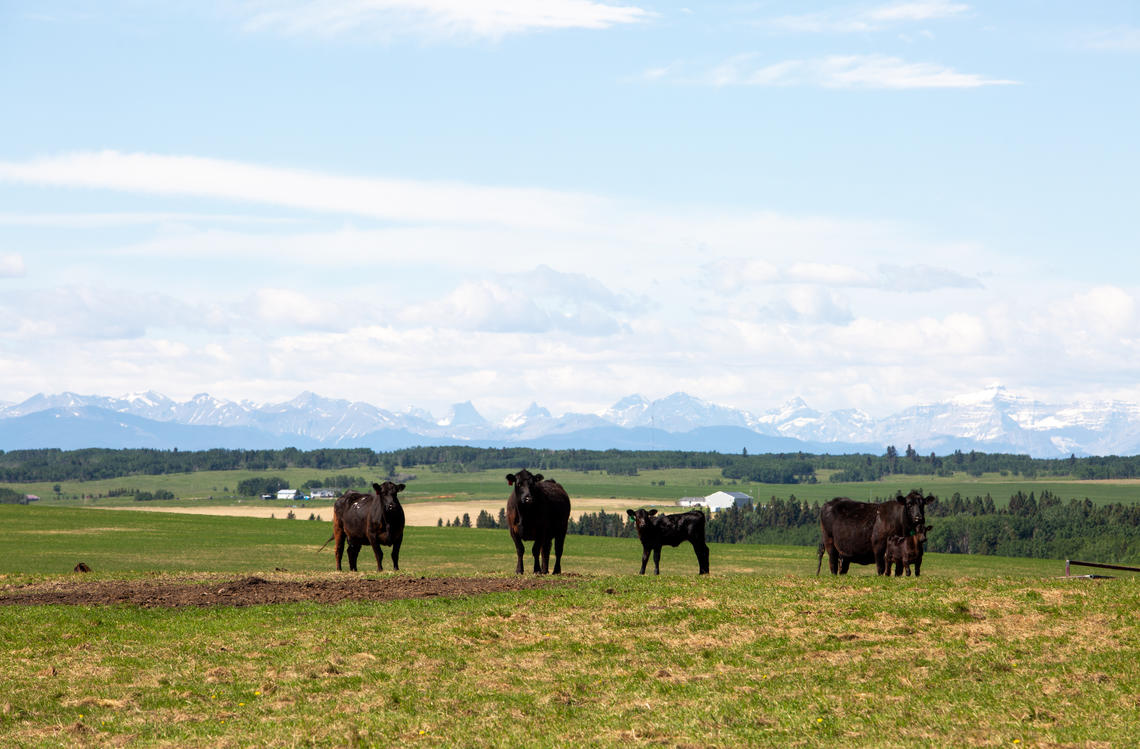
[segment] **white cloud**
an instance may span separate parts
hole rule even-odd
[[[922,0],[914,2],[903,2],[884,5],[868,9],[865,13],[866,18],[876,21],[890,22],[905,21],[919,21],[940,19],[961,16],[970,10],[970,6],[966,4],[947,0]]]
[[[391,0],[263,0],[245,6],[245,29],[252,31],[269,31],[291,36],[310,35],[327,38],[355,34],[384,39],[403,34],[434,36],[463,36],[497,38],[507,35],[555,29],[600,29],[648,20],[653,14],[639,7],[581,0]]]
[[[310,329],[342,330],[361,318],[360,310],[368,311],[376,309],[376,301],[365,297],[347,296],[330,298],[325,294],[306,293],[292,289],[266,288],[257,291],[254,295],[253,308],[259,321],[267,324]]]
[[[882,287],[886,289],[903,292],[919,293],[944,289],[981,289],[985,287],[979,279],[966,276],[950,269],[921,265],[906,266],[894,265],[879,265]]]
[[[808,262],[792,262],[781,266],[765,260],[725,258],[704,267],[707,284],[714,289],[729,292],[759,285],[780,284],[808,284],[826,287],[881,290],[909,293],[917,293],[949,289],[984,289],[980,281],[945,268],[923,265],[879,265],[873,273],[840,263]]]
[[[9,278],[20,277],[26,274],[26,269],[24,261],[21,255],[14,253],[4,253],[0,255],[0,278]]]
[[[75,229],[94,229],[159,224],[238,224],[285,225],[297,223],[297,219],[228,214],[209,214],[178,212],[115,212],[111,213],[0,213],[0,226],[33,227]]]
[[[1084,34],[1081,40],[1081,45],[1092,50],[1111,52],[1140,52],[1140,28],[1134,27],[1118,27]]]
[[[594,279],[580,274],[562,273],[542,265],[533,271],[519,274],[504,274],[491,279],[464,282],[443,298],[409,305],[399,313],[400,320],[410,325],[499,333],[524,333],[535,334],[557,331],[583,336],[607,336],[620,332],[623,328],[615,313],[629,307],[629,302]]]
[[[845,265],[816,263],[795,263],[787,270],[787,276],[789,280],[802,283],[815,283],[834,286],[865,286],[871,284],[871,278],[866,273]]]
[[[842,295],[830,289],[808,286],[794,286],[786,290],[781,297],[759,311],[758,318],[772,317],[790,322],[834,325],[846,325],[854,319],[849,300]]]
[[[1136,314],[1136,301],[1131,295],[1119,287],[1111,286],[1098,286],[1084,293],[1077,294],[1064,306],[1069,312],[1068,318],[1081,327],[1085,335],[1115,336],[1121,334],[1136,335],[1138,331],[1138,320]]]
[[[186,302],[166,294],[135,289],[82,286],[67,286],[47,290],[19,291],[0,296],[0,338],[23,341],[46,339],[60,340],[87,339],[137,339],[147,335],[150,330],[175,328],[185,330],[221,333],[226,331],[231,317],[218,306],[194,302]]]
[[[697,80],[713,86],[812,86],[836,89],[881,89],[974,88],[985,86],[1018,84],[1018,81],[990,78],[977,74],[960,73],[951,68],[934,63],[912,62],[885,55],[854,55],[792,60],[763,64],[758,53],[747,53],[728,59]]]
[[[559,227],[581,220],[585,213],[597,208],[596,201],[585,196],[540,189],[501,188],[460,183],[349,177],[197,157],[104,151],[75,153],[25,162],[0,162],[0,181],[29,184],[102,189],[148,194],[192,196],[276,205],[320,213],[348,215],[403,222],[434,222]]]
[[[923,0],[915,2],[901,2],[845,11],[820,12],[775,18],[764,24],[791,31],[806,32],[854,33],[878,31],[898,24],[940,20],[964,16],[970,9],[970,5],[946,0]]]

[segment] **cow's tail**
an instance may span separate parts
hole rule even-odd
[[[333,539],[335,535],[334,536],[330,536],[330,538],[318,549],[316,553],[320,553]]]
[[[817,576],[819,576],[821,571],[822,565],[822,561],[825,549],[825,544],[821,541],[818,547],[818,553]]]

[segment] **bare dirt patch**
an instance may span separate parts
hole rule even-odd
[[[413,598],[454,597],[534,589],[540,587],[562,584],[562,579],[530,577],[493,578],[438,578],[394,576],[381,579],[269,579],[255,576],[233,579],[216,579],[204,581],[168,580],[52,581],[0,590],[0,605],[99,605],[126,604],[149,608],[197,606],[243,606],[284,603],[311,602],[326,604],[350,601],[384,601]]]

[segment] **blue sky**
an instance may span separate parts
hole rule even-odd
[[[1045,400],[1140,399],[1139,147],[1140,11],[1130,2],[840,2],[621,3],[602,0],[258,0],[254,2],[44,2],[0,4],[0,401],[60,390],[115,395],[151,389],[182,399],[202,391],[231,399],[283,400],[305,390],[397,408],[414,405],[438,411],[467,398],[488,415],[506,415],[536,400],[554,411],[601,409],[633,391],[657,398],[678,390],[758,412],[800,395],[819,408],[859,408],[877,414],[998,384]]]

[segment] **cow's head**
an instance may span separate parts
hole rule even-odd
[[[373,483],[372,486],[375,493],[378,497],[382,507],[385,512],[394,511],[399,505],[397,494],[406,488],[405,484],[395,484],[386,480],[383,484]]]
[[[913,490],[908,494],[904,496],[900,493],[895,500],[903,506],[906,528],[917,531],[925,526],[925,516],[924,509],[926,505],[935,503],[937,499],[933,495],[925,496],[918,490]]]
[[[534,485],[544,480],[544,477],[540,474],[532,474],[524,468],[515,474],[506,474],[506,481],[513,487],[514,494],[520,505],[527,506],[531,505],[534,501]]]
[[[640,534],[642,530],[650,525],[650,518],[657,514],[657,509],[644,510],[646,509],[639,509],[635,511],[631,509],[627,509],[628,516],[634,520],[635,526]]]

